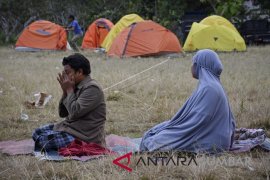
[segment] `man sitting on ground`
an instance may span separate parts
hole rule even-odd
[[[46,125],[35,130],[32,136],[35,142],[35,148],[48,150],[51,149],[58,149],[66,146],[72,142],[76,138],[86,142],[92,142],[104,146],[105,144],[104,135],[104,128],[106,117],[106,106],[102,89],[95,80],[90,77],[91,70],[89,60],[77,52],[76,54],[63,58],[62,64],[64,67],[64,72],[58,74],[58,78],[57,79],[62,89],[63,94],[59,104],[59,116],[65,118],[65,120],[59,123]]]

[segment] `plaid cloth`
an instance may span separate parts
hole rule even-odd
[[[35,130],[32,135],[32,137],[35,142],[35,150],[46,150],[44,151],[53,150],[57,150],[60,148],[65,147],[71,143],[71,142],[76,139],[71,135],[68,133],[60,131],[55,131],[53,130],[54,124],[50,124],[46,125],[36,129]]]

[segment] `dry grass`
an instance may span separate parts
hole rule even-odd
[[[46,52],[30,53],[16,52],[12,49],[6,48],[0,48],[0,121],[1,127],[0,140],[31,138],[31,131],[38,126],[59,121],[57,114],[58,101],[61,95],[58,83],[56,79],[57,73],[62,70],[61,59],[71,52]],[[237,155],[226,154],[219,158],[223,159],[252,157],[251,164],[223,165],[206,163],[205,157],[198,158],[198,165],[182,166],[136,166],[135,159],[139,157],[134,155],[132,163],[133,173],[122,170],[112,164],[113,157],[85,163],[70,161],[60,163],[39,161],[32,156],[20,156],[12,157],[0,154],[0,179],[145,179],[262,179],[269,178],[270,170],[270,153],[254,152]],[[148,129],[158,123],[170,118],[181,106],[190,95],[192,91],[196,86],[197,81],[191,78],[190,70],[192,53],[186,56],[174,59],[127,82],[105,92],[107,101],[107,116],[106,133],[134,137],[139,137]],[[269,136],[270,124],[270,71],[269,46],[263,47],[250,47],[246,53],[219,53],[224,66],[224,71],[221,78],[223,85],[227,92],[238,127],[266,128]],[[123,79],[165,60],[164,58],[108,59],[106,56],[89,52],[84,52],[91,62],[92,70],[92,77],[98,81],[105,88]],[[41,91],[49,93],[54,97],[45,109],[29,110],[22,105],[25,100],[33,100],[33,94]],[[23,112],[29,115],[29,121],[22,121],[19,115]]]

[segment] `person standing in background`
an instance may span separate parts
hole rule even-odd
[[[79,24],[78,23],[78,22],[73,15],[70,15],[68,18],[69,25],[68,26],[66,29],[68,31],[73,31],[73,35],[70,42],[71,46],[75,51],[79,51],[79,49],[76,43],[78,39],[82,37],[83,36],[83,32]]]

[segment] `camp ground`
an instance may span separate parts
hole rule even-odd
[[[270,138],[269,111],[270,107],[269,50],[268,40],[269,16],[254,11],[262,12],[268,5],[266,1],[221,1],[214,3],[216,1],[122,1],[116,0],[109,3],[105,1],[41,1],[37,3],[27,0],[23,3],[5,0],[0,2],[0,132],[0,179],[238,179],[269,179],[270,166]],[[79,48],[71,49],[69,43]]]
[[[58,101],[62,94],[56,81],[56,74],[62,71],[61,59],[69,54],[57,51],[53,53],[43,52],[28,53],[14,52],[14,49],[1,47],[1,74],[0,78],[1,88],[1,105],[2,141],[0,145],[2,151],[11,155],[1,154],[1,162],[2,177],[19,177],[38,176],[39,169],[42,176],[49,177],[53,176],[62,177],[62,173],[69,177],[80,177],[84,176],[92,177],[94,173],[101,177],[117,176],[122,177],[141,177],[142,173],[158,178],[164,170],[157,170],[157,167],[168,171],[171,176],[177,176],[180,169],[184,177],[208,177],[211,169],[211,176],[219,177],[222,170],[226,169],[230,177],[247,176],[261,176],[267,170],[269,153],[256,149],[250,152],[227,153],[221,156],[196,157],[196,163],[189,157],[183,154],[179,156],[179,163],[177,167],[177,157],[169,162],[168,167],[161,164],[154,165],[155,156],[140,155],[132,154],[130,166],[132,172],[123,169],[112,162],[121,155],[116,156],[106,155],[106,158],[99,156],[73,157],[69,158],[60,156],[55,153],[43,154],[37,151],[35,155],[31,155],[33,143],[30,138],[33,129],[41,124],[58,121],[57,113]],[[105,54],[97,54],[91,51],[85,51],[84,55],[91,61],[93,78],[102,83],[104,90],[108,110],[106,126],[107,140],[109,147],[123,155],[138,148],[138,139],[149,128],[171,117],[186,100],[198,82],[190,76],[191,57],[189,54],[174,59],[146,57],[120,59],[116,57],[107,58]],[[267,77],[268,71],[267,60],[269,47],[249,47],[246,52],[219,53],[225,70],[221,80],[227,91],[238,126],[251,128],[268,127],[268,120],[262,117],[267,117],[268,109],[268,92],[269,82]],[[43,109],[28,108],[24,105],[24,101],[31,100],[35,101],[34,95],[38,92],[45,92],[53,97]],[[109,168],[109,173],[101,172],[101,169],[105,171]],[[80,170],[81,174],[76,172],[82,167],[86,168]],[[30,155],[13,155],[17,153],[25,154]],[[17,172],[10,174],[11,169]],[[164,174],[165,179],[169,174]],[[185,165],[181,165],[182,160]]]
[[[83,50],[103,48],[108,56],[128,57],[135,56],[154,56],[169,53],[178,53],[182,51],[180,41],[173,32],[165,28],[163,30],[163,35],[160,28],[155,28],[157,24],[156,22],[144,21],[141,17],[135,14],[124,15],[114,26],[110,20],[103,18],[98,19],[90,24],[83,38],[81,47]],[[194,51],[207,48],[222,52],[237,51],[246,51],[246,46],[245,41],[234,25],[225,18],[217,15],[213,15],[203,19],[200,23],[195,22],[193,23],[183,46],[183,51]],[[40,20],[35,22],[34,22],[25,28],[18,38],[15,49],[18,51],[29,51],[52,50],[71,50],[67,38],[67,33],[63,27],[48,21]],[[153,43],[145,43],[146,39],[143,37],[147,37],[148,41]],[[169,46],[175,48],[170,50]]]

